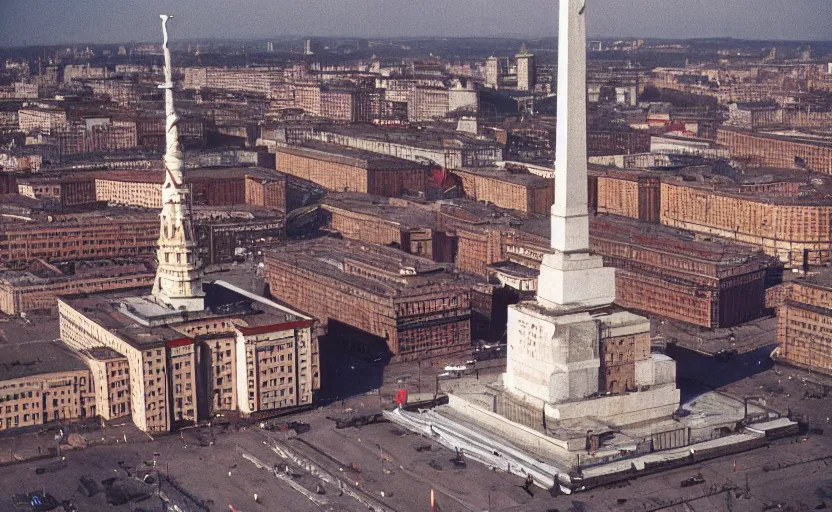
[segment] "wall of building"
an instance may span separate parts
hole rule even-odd
[[[597,212],[604,213],[638,219],[639,191],[638,182],[604,177],[597,177]]]
[[[94,417],[96,413],[95,393],[90,372],[86,369],[66,372],[42,374],[11,380],[0,380],[0,431],[61,421],[74,421],[80,419]]]
[[[82,293],[93,293],[105,291],[148,286],[152,286],[155,274],[146,272],[120,276],[87,278],[77,277],[66,278],[43,284],[21,284],[0,278],[0,311],[8,315],[16,316],[22,313],[40,312],[57,313],[57,297],[61,295],[70,295]]]
[[[267,253],[265,258],[267,282],[273,295],[279,299],[313,315],[323,323],[338,322],[386,341],[389,351],[398,359],[407,359],[411,354],[424,353],[436,354],[459,350],[464,346],[470,345],[470,318],[462,312],[470,309],[470,292],[451,287],[423,290],[417,294],[398,297],[379,295],[369,290],[357,287],[348,281],[333,278],[292,265]]]
[[[411,169],[368,169],[351,165],[321,160],[309,157],[285,153],[278,151],[276,166],[277,170],[320,185],[331,191],[352,191],[392,197],[399,197],[406,191],[425,192],[427,183],[427,170],[421,166],[415,166]]]
[[[287,209],[287,199],[286,180],[275,180],[265,179],[254,176],[247,175],[245,181],[245,203],[251,205],[283,212],[285,213]]]
[[[727,148],[732,157],[749,158],[752,163],[767,167],[788,168],[797,169],[796,157],[803,159],[807,168],[813,171],[832,175],[832,147],[828,144],[814,144],[804,141],[790,140],[748,132],[744,132],[720,128],[717,132],[717,142]]]
[[[671,183],[662,183],[661,196],[661,223],[673,227],[711,234],[762,247],[766,253],[793,265],[803,265],[804,249],[809,251],[809,264],[824,264],[832,259],[832,206],[779,204],[763,201],[751,196],[737,196]]]
[[[502,208],[518,210],[526,213],[543,214],[548,214],[554,201],[554,185],[552,180],[548,180],[548,183],[538,183],[522,184],[504,180],[496,177],[456,169],[453,173],[460,178],[464,192],[469,198],[479,201],[491,203]]]
[[[776,308],[778,324],[777,329],[777,339],[780,344],[779,357],[789,363],[832,375],[832,310],[832,288],[798,281],[793,281],[767,290],[767,306]]]
[[[77,222],[59,222],[31,224],[8,225],[0,237],[0,262],[11,265],[25,263],[35,259],[59,260],[155,256],[159,229],[159,220],[149,216],[145,218],[100,219]]]
[[[136,349],[110,331],[87,318],[80,312],[72,308],[64,301],[59,299],[60,329],[61,340],[75,350],[91,350],[102,346],[112,349],[125,357],[128,361],[130,373],[129,381],[130,397],[130,406],[132,421],[140,430],[147,431],[151,425],[156,428],[158,422],[149,423],[149,411],[146,407],[144,358],[142,352]],[[152,378],[155,384],[156,377],[147,376],[148,380]]]
[[[616,303],[624,307],[646,312],[663,317],[709,328],[716,327],[717,315],[717,298],[712,290],[698,290],[694,287],[682,284],[676,284],[668,280],[646,275],[617,269],[616,274]]]
[[[329,217],[329,227],[338,232],[345,238],[381,245],[396,245],[404,249],[404,243],[405,238],[402,227],[396,223],[376,216],[372,216],[324,205]]]

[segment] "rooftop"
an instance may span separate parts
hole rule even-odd
[[[274,150],[278,153],[290,154],[345,165],[354,166],[370,170],[408,170],[421,167],[418,163],[382,154],[334,145],[316,142],[307,142],[300,146],[278,147]]]
[[[448,130],[439,130],[380,128],[367,125],[329,125],[316,127],[316,133],[332,133],[393,143],[406,144],[419,147],[439,150],[462,149],[466,147],[498,147],[494,141],[482,139],[456,131]]]
[[[542,188],[553,187],[554,183],[552,179],[548,179],[531,173],[523,169],[492,166],[487,167],[467,168],[457,169],[453,171],[458,174],[470,174],[493,179],[526,187]]]
[[[142,288],[88,295],[81,295],[62,298],[68,305],[99,325],[107,329],[137,349],[158,347],[172,341],[191,338],[183,332],[189,322],[210,319],[227,322],[229,333],[236,327],[242,329],[274,326],[301,321],[306,322],[310,318],[286,306],[251,294],[222,281],[204,283],[206,309],[202,312],[191,312],[187,314],[161,307],[152,300],[149,289]]]
[[[463,228],[483,232],[493,229],[511,229],[538,237],[548,239],[551,231],[549,216],[526,214],[522,212],[500,208],[493,205],[465,199],[456,199],[447,201],[443,201],[440,207],[440,223],[446,228]]]
[[[0,344],[0,380],[11,380],[24,378],[36,375],[82,370],[87,368],[86,364],[67,347],[58,341],[47,341],[38,343],[6,344]]]
[[[43,183],[63,183],[89,181],[98,179],[113,181],[164,184],[164,171],[160,170],[136,169],[138,170],[109,170],[48,172],[19,179],[18,181],[22,183],[38,184]],[[285,175],[272,169],[257,167],[218,167],[216,168],[203,168],[187,169],[182,172],[186,182],[194,182],[198,181],[244,179],[247,174],[265,179],[285,179]]]
[[[703,189],[721,195],[742,197],[775,204],[832,205],[832,177],[825,174],[792,169],[747,167],[742,169],[726,166],[700,165],[678,169],[657,170],[617,169],[594,165],[589,165],[590,176],[606,176],[618,179],[637,180],[644,178],[654,178],[669,184],[679,184],[687,187]]]
[[[731,127],[726,127],[721,129],[728,131],[740,132],[759,137],[790,142],[809,144],[828,148],[832,148],[832,138],[829,133],[819,133],[801,132],[794,130],[789,130],[766,132],[754,131]]]
[[[451,291],[457,287],[470,287],[478,281],[471,276],[453,273],[451,264],[436,263],[431,260],[411,255],[392,248],[333,238],[319,238],[285,246],[270,252],[270,257],[296,268],[343,282],[377,295],[391,298],[422,293],[441,288]]]
[[[676,257],[703,261],[722,266],[733,266],[739,264],[755,263],[757,267],[764,268],[770,264],[772,259],[764,255],[758,248],[724,240],[721,240],[663,226],[641,222],[635,220],[605,215],[591,217],[590,232],[592,238],[609,240],[631,245],[648,248],[652,251],[665,252]]]
[[[327,196],[322,203],[323,208],[327,210],[343,210],[351,212],[380,218],[390,223],[396,224],[403,228],[434,228],[436,224],[436,212],[428,209],[393,201],[386,197],[350,192],[334,193]]]

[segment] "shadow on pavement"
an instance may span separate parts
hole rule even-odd
[[[716,389],[766,371],[774,366],[770,356],[776,345],[763,347],[747,353],[724,357],[706,355],[686,349],[677,345],[667,345],[667,355],[677,361],[677,380],[682,396],[683,403],[693,399],[708,391]]]

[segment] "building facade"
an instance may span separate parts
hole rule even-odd
[[[390,355],[396,360],[411,360],[461,352],[470,347],[471,286],[459,281],[442,266],[425,259],[405,255],[394,249],[334,239],[319,239],[311,243],[294,244],[266,254],[266,281],[273,295],[310,313],[327,326],[331,332],[340,332],[344,339],[355,343],[349,348],[359,351]]]
[[[422,194],[426,193],[429,170],[427,166],[405,160],[372,153],[331,146],[314,145],[297,147],[276,148],[276,167],[278,171],[318,184],[331,191],[352,191],[392,197],[398,197],[407,193]]]

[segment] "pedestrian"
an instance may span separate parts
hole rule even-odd
[[[532,474],[528,474],[524,484],[524,488],[529,494],[531,491],[531,487],[534,483],[534,478]]]

